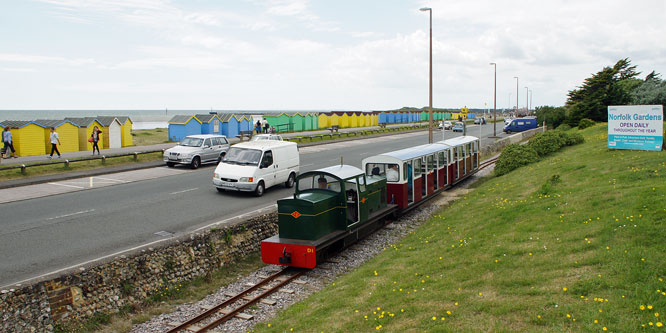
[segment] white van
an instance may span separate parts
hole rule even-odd
[[[257,196],[263,195],[265,189],[277,184],[284,183],[286,187],[290,188],[294,185],[296,177],[299,172],[300,159],[296,143],[284,141],[264,140],[236,144],[229,148],[223,160],[219,163],[214,172],[213,182],[218,191],[231,190],[253,192]]]

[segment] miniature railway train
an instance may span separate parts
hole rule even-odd
[[[389,216],[396,217],[401,215],[443,191],[448,189],[479,170],[480,140],[472,136],[462,136],[434,143],[422,145],[368,157],[362,161],[362,169],[347,165],[333,166],[304,173],[298,176],[293,197],[278,200],[278,220],[279,234],[261,241],[261,260],[267,264],[307,268],[313,268],[326,259],[329,255],[345,248],[385,225]]]

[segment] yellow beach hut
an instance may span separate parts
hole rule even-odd
[[[121,145],[122,147],[133,146],[133,139],[131,134],[133,122],[130,117],[124,116],[119,116],[117,118],[121,125]]]
[[[18,156],[33,156],[45,154],[44,139],[44,126],[34,121],[2,121],[3,128],[9,126],[11,127],[12,138],[14,147]]]
[[[45,153],[49,154],[51,150],[50,133],[51,135],[50,128],[54,127],[55,132],[58,134],[61,145],[57,147],[60,153],[79,151],[79,130],[77,125],[68,120],[36,120],[36,122],[44,126],[44,133]]]
[[[92,131],[96,125],[101,132],[103,127],[99,121],[95,118],[92,117],[78,118],[69,117],[64,120],[69,120],[78,126],[79,134],[79,151],[92,151],[92,143],[88,143],[88,138],[92,135]],[[102,150],[102,144],[98,144]],[[103,133],[99,135],[101,135],[103,141]]]

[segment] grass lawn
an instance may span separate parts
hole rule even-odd
[[[4,170],[0,171],[0,181],[46,175],[63,173],[67,172],[83,170],[95,169],[118,165],[123,165],[140,162],[147,162],[151,161],[162,160],[162,153],[160,152],[152,153],[140,154],[136,160],[131,156],[108,158],[103,164],[101,159],[78,162],[72,162],[68,168],[65,164],[58,164],[30,167],[26,169],[26,174],[22,174],[20,169]],[[69,160],[74,161],[75,159]]]
[[[157,144],[166,143],[170,142],[168,138],[168,129],[164,128],[158,128],[156,129],[134,130],[133,129],[131,134],[134,146],[144,146]]]
[[[607,126],[598,125],[582,131],[586,140],[584,144],[568,147],[535,164],[518,169],[506,175],[485,179],[469,194],[441,211],[419,229],[356,270],[336,280],[323,290],[288,308],[273,320],[257,325],[256,331],[361,332],[384,330],[393,332],[452,331],[649,331],[666,332],[666,180],[666,152],[607,150]]]

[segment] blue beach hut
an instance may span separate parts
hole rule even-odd
[[[201,134],[222,134],[221,129],[221,122],[219,118],[215,112],[211,114],[198,114],[194,116],[201,121]]]
[[[170,141],[181,141],[185,136],[192,135],[201,134],[202,128],[202,122],[195,116],[180,115],[176,115],[169,121],[168,126],[168,133]]]
[[[251,115],[236,115],[237,121],[238,119],[240,131],[252,131],[254,126],[253,125],[252,119]]]
[[[240,124],[238,120],[235,115],[230,113],[228,113],[219,115],[222,121],[223,134],[230,138],[237,137],[240,133]]]
[[[387,123],[396,123],[396,114],[392,112],[391,112],[387,114]]]

